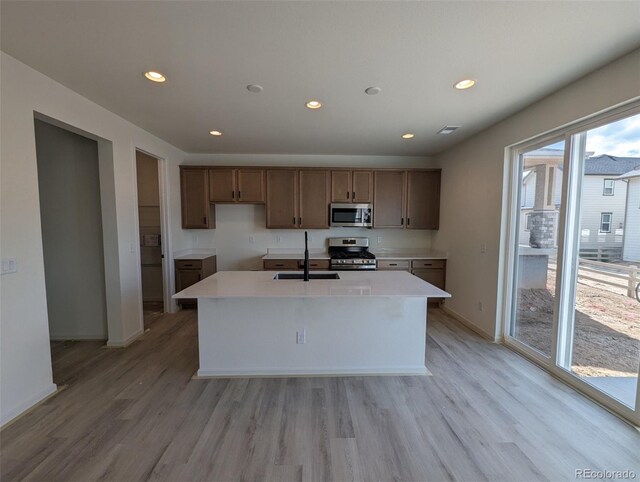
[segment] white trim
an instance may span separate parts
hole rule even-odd
[[[128,346],[131,344],[144,334],[145,332],[143,328],[140,329],[123,341],[116,341],[108,340],[105,347],[110,348],[123,348]]]
[[[104,334],[88,334],[84,335],[72,334],[63,334],[51,335],[50,333],[50,341],[74,341],[78,340],[87,341],[105,341],[106,336],[105,338]]]
[[[0,427],[4,428],[15,419],[23,414],[23,413],[39,404],[54,394],[58,391],[57,385],[52,383],[51,385],[24,401],[5,414],[3,419],[0,422]]]
[[[423,366],[399,366],[394,368],[382,367],[350,367],[339,369],[307,369],[295,370],[288,367],[279,368],[275,367],[266,368],[262,367],[248,368],[241,370],[206,370],[198,369],[196,378],[218,378],[241,377],[289,377],[320,376],[325,377],[342,376],[425,376],[429,374],[428,370]]]
[[[485,331],[480,327],[476,324],[460,314],[444,305],[440,305],[440,309],[460,323],[468,328],[483,338],[495,343],[500,343],[502,340],[502,338],[497,338],[493,336],[489,333]]]

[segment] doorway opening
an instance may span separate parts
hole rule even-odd
[[[108,337],[106,288],[98,146],[97,141],[34,118],[44,264],[47,305],[54,379],[57,384],[66,383],[67,379],[60,379],[59,362],[79,344],[97,349],[102,346]]]
[[[136,149],[136,164],[138,203],[139,236],[144,328],[146,329],[165,312],[164,299],[165,289],[163,275],[164,271],[163,266],[164,259],[162,237],[162,218],[160,198],[159,158]]]

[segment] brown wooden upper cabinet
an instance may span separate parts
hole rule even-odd
[[[440,170],[411,170],[409,171],[376,171],[374,177],[374,228],[439,229],[440,192]]]
[[[298,214],[298,170],[278,169],[280,170],[267,170],[266,175],[266,195],[267,199],[266,208],[266,227],[285,229],[297,228]]]
[[[278,169],[276,170],[268,170],[266,174],[266,189],[267,193],[266,212],[266,228],[290,229],[294,228],[313,229],[328,229],[329,183],[330,173],[326,170],[300,170]]]
[[[264,169],[249,169],[211,168],[209,171],[209,199],[211,203],[237,203],[260,204],[265,202],[264,173]]]
[[[438,170],[407,171],[407,194],[406,227],[409,229],[439,229],[440,195],[440,182],[441,172]]]
[[[335,170],[331,172],[331,202],[342,203],[369,203],[373,202],[373,171],[347,170]]]
[[[374,189],[373,224],[375,228],[403,228],[405,224],[406,171],[376,171],[374,174]]]
[[[183,229],[202,229],[215,228],[215,221],[214,212],[209,204],[208,181],[208,173],[207,169],[199,168],[181,168],[181,203],[182,225]]]

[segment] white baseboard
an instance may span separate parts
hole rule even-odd
[[[144,329],[140,329],[126,339],[122,341],[113,341],[111,340],[107,341],[106,346],[108,348],[123,348],[128,346],[135,341],[145,333]]]
[[[103,341],[107,338],[105,334],[86,335],[68,334],[58,334],[54,335],[50,335],[50,340],[55,341],[73,341],[77,340],[90,341]]]
[[[52,384],[26,400],[2,416],[0,423],[0,428],[3,428],[27,411],[45,400],[57,392],[58,388],[57,385],[52,383]]]
[[[389,369],[384,367],[348,368],[307,369],[273,368],[269,369],[259,368],[252,369],[252,368],[237,370],[208,370],[199,369],[194,377],[195,379],[206,378],[230,378],[291,377],[335,377],[358,376],[424,376],[430,374],[424,366],[402,366]]]
[[[464,325],[482,337],[492,342],[497,343],[501,341],[498,340],[492,335],[488,333],[481,328],[476,324],[466,318],[453,310],[443,305],[440,308],[446,313],[451,316]]]

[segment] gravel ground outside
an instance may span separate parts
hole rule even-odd
[[[640,303],[634,298],[627,297],[625,290],[592,281],[579,279],[577,292],[572,371],[581,376],[637,376],[640,361]],[[546,289],[521,289],[518,293],[518,328],[515,337],[530,346],[548,355],[551,349],[553,311],[555,287],[555,269],[549,269]]]

